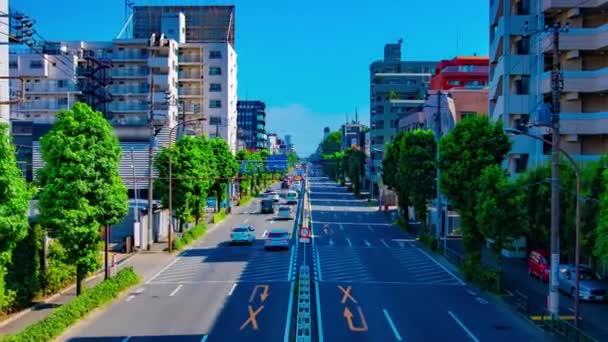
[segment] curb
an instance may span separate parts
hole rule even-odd
[[[41,302],[35,304],[10,316],[10,317],[0,323],[0,329],[7,325],[17,320],[27,314],[35,310],[36,310],[62,295],[63,293],[72,289],[76,287],[76,284],[71,284],[58,292],[46,298]],[[102,268],[93,275],[83,280],[85,283],[91,280],[93,280],[103,275],[104,269]],[[130,253],[123,259],[117,262],[116,266],[120,265],[138,253]]]

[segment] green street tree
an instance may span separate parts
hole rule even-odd
[[[430,200],[436,197],[436,144],[434,134],[431,130],[417,130],[406,132],[399,140],[400,148],[400,152],[398,157],[396,177],[397,187],[401,191],[407,191],[409,194],[410,201],[414,207],[416,218],[422,222],[423,231],[426,233],[427,229],[427,208]]]
[[[290,152],[288,155],[288,168],[290,169],[294,167],[297,163],[299,159],[298,154],[297,156],[296,152]]]
[[[335,131],[328,134],[326,138],[322,141],[321,146],[321,153],[329,155],[337,152],[341,151],[341,139],[342,139],[340,131]]]
[[[77,294],[81,293],[82,281],[87,273],[93,271],[98,267],[100,240],[100,232],[103,226],[115,224],[128,213],[128,200],[127,191],[119,174],[119,165],[122,153],[117,137],[112,133],[112,128],[99,111],[95,112],[85,103],[78,103],[70,110],[63,110],[57,114],[57,120],[50,131],[40,139],[42,158],[45,164],[38,172],[38,181],[41,188],[39,206],[41,223],[49,230],[51,236],[56,237],[61,243],[70,259],[75,263],[77,272]]]
[[[322,166],[325,174],[331,178],[336,180],[340,180],[343,170],[343,153],[341,153],[341,135],[340,131],[335,131],[330,133],[329,133],[321,143],[320,148],[322,159]]]
[[[490,165],[484,169],[478,181],[480,190],[476,195],[476,204],[475,209],[477,224],[482,235],[487,239],[492,240],[491,249],[498,263],[498,272],[496,288],[499,293],[501,289],[502,257],[502,250],[515,240],[523,236],[527,229],[527,214],[524,203],[525,196],[523,191],[516,182],[510,180],[500,165]]]
[[[511,145],[509,139],[503,131],[501,122],[492,123],[486,116],[472,116],[465,119],[456,125],[454,129],[442,137],[440,141],[440,159],[439,164],[441,171],[440,185],[442,190],[461,217],[464,244],[469,260],[473,263],[479,265],[481,260],[481,246],[484,240],[476,221],[475,196],[480,190],[478,179],[486,167],[500,164],[510,149]]]
[[[364,173],[365,157],[365,153],[357,148],[350,148],[345,151],[344,156],[344,166],[345,175],[348,176],[352,184],[354,194],[359,195],[360,191],[361,180]]]
[[[382,165],[382,178],[385,185],[396,192],[398,200],[400,215],[405,223],[409,222],[409,211],[408,209],[411,205],[411,189],[403,184],[398,178],[398,169],[400,157],[404,149],[404,143],[406,132],[399,132],[394,138],[392,142],[387,144]]]
[[[211,187],[211,191],[217,200],[216,203],[217,207],[216,210],[220,210],[220,204],[225,198],[227,183],[228,185],[233,177],[235,177],[239,169],[239,165],[235,157],[232,153],[226,141],[220,138],[210,139],[210,143],[215,162],[215,170],[219,178],[214,181]]]
[[[594,244],[593,255],[600,259],[603,264],[608,264],[608,189],[604,188],[599,200],[598,207],[599,211],[598,226],[597,226],[595,243]],[[608,170],[604,170],[602,173],[603,183],[608,185]]]
[[[21,172],[17,166],[14,147],[11,143],[8,124],[0,124],[0,195],[0,238],[0,311],[12,304],[12,294],[8,293],[5,287],[5,278],[8,264],[12,261],[12,253],[18,243],[27,236],[29,227],[28,216],[29,201],[33,195],[33,191],[28,185],[23,177]]]

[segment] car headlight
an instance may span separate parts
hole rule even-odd
[[[579,291],[580,294],[583,295],[589,295],[591,294],[591,290],[587,288],[580,288]]]

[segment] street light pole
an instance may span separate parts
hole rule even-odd
[[[572,165],[575,173],[576,181],[576,197],[575,220],[575,278],[575,289],[576,295],[574,295],[574,303],[575,325],[578,327],[580,316],[580,254],[581,216],[581,171],[579,166],[569,153],[568,153],[560,146],[558,151],[564,155]],[[551,142],[544,138],[515,129],[509,128],[505,128],[504,131],[509,133],[525,135],[534,139],[539,140],[550,145]]]
[[[168,168],[169,196],[169,218],[168,241],[168,250],[170,254],[172,251],[172,243],[173,221],[173,188],[172,184],[173,180],[172,175],[172,153],[173,155],[172,146],[172,140],[173,134],[176,128],[182,125],[195,122],[201,122],[207,119],[204,117],[183,121],[172,127],[169,133],[169,164]]]

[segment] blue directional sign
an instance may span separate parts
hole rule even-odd
[[[267,166],[266,164],[267,171],[272,172],[283,172],[287,171],[287,155],[282,154],[280,155],[269,155],[267,158]]]

